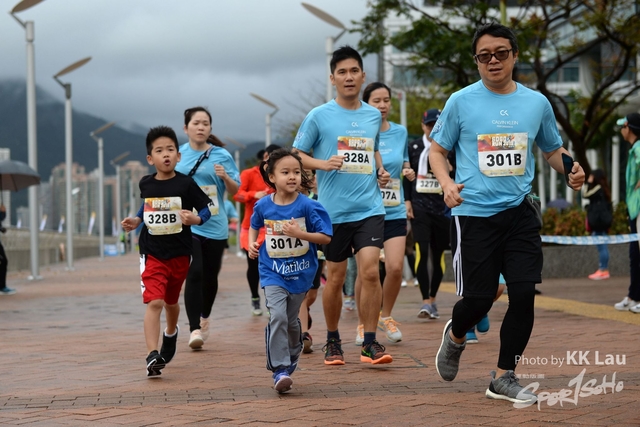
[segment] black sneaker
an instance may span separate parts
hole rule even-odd
[[[163,339],[162,346],[160,350],[160,356],[165,360],[165,364],[168,364],[173,358],[175,356],[176,350],[177,339],[179,331],[179,328],[176,324],[176,333],[171,337],[166,336],[166,332],[163,332]]]
[[[325,345],[322,350],[325,354],[324,360],[324,364],[329,365],[344,365],[345,363],[341,346],[341,340],[339,341],[332,338],[328,339]]]
[[[366,345],[363,345],[361,353],[361,362],[366,362],[374,364],[380,364],[391,363],[393,360],[392,356],[385,351],[385,347],[375,340],[370,343]]]
[[[161,371],[166,365],[164,358],[159,354],[157,350],[152,350],[154,351],[150,352],[146,359],[147,365],[147,376],[150,377],[157,376],[161,375]]]

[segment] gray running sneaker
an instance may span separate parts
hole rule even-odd
[[[446,381],[453,381],[457,375],[461,353],[465,349],[466,343],[458,344],[452,341],[449,335],[451,328],[452,320],[450,319],[446,324],[443,332],[441,344],[436,356],[436,362],[435,360],[436,369],[441,378]]]
[[[439,319],[439,317],[440,317],[438,312],[436,303],[432,303],[431,306],[432,310],[430,314],[431,319]]]
[[[422,306],[419,312],[417,317],[420,318],[430,318],[431,316],[432,309],[431,305],[427,303]]]
[[[495,378],[496,371],[491,371],[491,375],[492,379],[488,388],[485,393],[486,396],[494,399],[507,400],[514,403],[527,403],[532,404],[537,402],[537,395],[521,386],[513,370],[506,371],[501,377]]]

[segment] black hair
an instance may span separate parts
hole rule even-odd
[[[385,84],[381,82],[373,82],[375,83],[371,83],[364,89],[363,94],[363,101],[367,104],[369,100],[372,92],[378,89],[383,88],[387,90],[389,94],[389,97],[391,97],[391,89]]]
[[[212,122],[212,117],[210,113],[207,108],[201,106],[197,106],[195,107],[189,108],[184,111],[184,123],[186,127],[190,121],[195,113],[199,112],[203,112],[207,114],[209,118],[210,122]]]
[[[269,180],[269,174],[274,174],[277,163],[282,159],[289,156],[293,157],[299,162],[301,173],[301,187],[308,191],[312,189],[313,185],[312,181],[305,172],[302,161],[299,155],[289,147],[283,147],[271,152],[267,161],[262,161],[260,164],[260,171],[264,181],[267,185],[276,190],[275,184]]]
[[[516,36],[512,29],[495,22],[491,22],[478,27],[473,37],[472,44],[472,56],[477,54],[476,50],[478,39],[485,35],[489,35],[494,37],[505,38],[509,40],[514,56],[518,51],[518,45]]]
[[[609,187],[608,181],[605,172],[601,169],[595,169],[590,172],[593,177],[593,182],[588,184],[588,188],[589,190],[595,187],[595,186],[600,185],[604,193],[606,199],[609,203],[611,200],[611,193]]]
[[[358,63],[361,70],[363,70],[363,63],[361,55],[354,49],[350,45],[346,45],[341,47],[333,52],[332,57],[330,61],[330,70],[331,74],[333,74],[339,62],[348,59],[355,59]]]
[[[167,126],[158,126],[150,129],[146,137],[146,144],[147,154],[151,155],[153,147],[153,143],[158,139],[162,137],[166,137],[172,140],[176,146],[176,150],[179,150],[179,146],[177,137],[175,131],[171,128]]]
[[[256,157],[258,158],[258,160],[262,161],[265,153],[271,154],[274,151],[281,148],[281,146],[275,144],[271,144],[264,149],[259,150]]]
[[[193,117],[197,112],[202,112],[206,113],[209,118],[210,125],[212,121],[212,117],[210,113],[207,108],[200,106],[189,108],[184,111],[184,125],[187,126]],[[207,140],[207,143],[220,147],[224,147],[226,145],[219,138],[212,134],[210,134]]]

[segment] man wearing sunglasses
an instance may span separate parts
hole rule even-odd
[[[621,127],[620,131],[622,136],[631,146],[628,156],[625,178],[626,178],[626,199],[631,233],[637,233],[640,216],[640,144],[636,144],[640,135],[640,114],[636,113],[632,113],[617,121],[617,125]],[[628,310],[635,313],[640,313],[640,250],[639,245],[635,242],[631,242],[629,247],[630,267],[630,284],[627,296],[621,301],[613,306],[618,310],[623,311]]]
[[[541,226],[530,194],[535,171],[535,161],[532,148],[535,141],[552,167],[564,176],[562,153],[568,154],[560,137],[551,105],[543,95],[515,82],[511,76],[518,57],[517,39],[512,30],[495,22],[477,28],[472,43],[472,51],[481,80],[453,94],[449,99],[431,134],[433,141],[429,158],[431,167],[442,187],[446,204],[452,209],[451,244],[457,294],[464,297],[453,306],[452,318],[446,325],[436,359],[436,370],[445,381],[452,381],[457,374],[460,356],[465,347],[465,334],[491,309],[502,271],[508,287],[509,305],[500,330],[501,341],[496,371],[492,371],[486,396],[528,406],[537,401],[537,396],[519,384],[514,372],[518,359],[524,352],[533,328],[535,284],[540,283],[543,257],[539,232]],[[584,171],[575,161],[566,181],[573,190],[579,190],[584,181]],[[455,179],[450,178],[446,158],[450,150],[455,150],[457,167]]]

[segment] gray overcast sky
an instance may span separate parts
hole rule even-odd
[[[60,100],[64,99],[63,89],[52,79],[53,75],[74,62],[88,56],[94,57],[89,63],[61,78],[72,83],[74,108],[103,118],[107,121],[134,122],[146,127],[162,124],[172,125],[182,139],[182,112],[190,106],[207,105],[213,116],[213,132],[220,137],[230,137],[245,141],[265,139],[265,115],[271,109],[248,95],[255,92],[281,107],[273,120],[272,133],[275,137],[284,126],[302,118],[304,114],[297,106],[311,105],[301,97],[323,98],[326,82],[325,41],[327,36],[339,34],[339,30],[309,13],[298,0],[47,0],[17,15],[24,21],[33,19],[35,26],[36,83]],[[0,79],[16,77],[24,79],[26,72],[25,31],[8,13],[20,0],[0,0]],[[366,15],[366,0],[310,0],[306,1],[327,12],[349,27],[351,20],[359,20]],[[376,80],[376,57],[364,58],[369,83]],[[344,34],[336,45],[357,44],[358,34]]]

